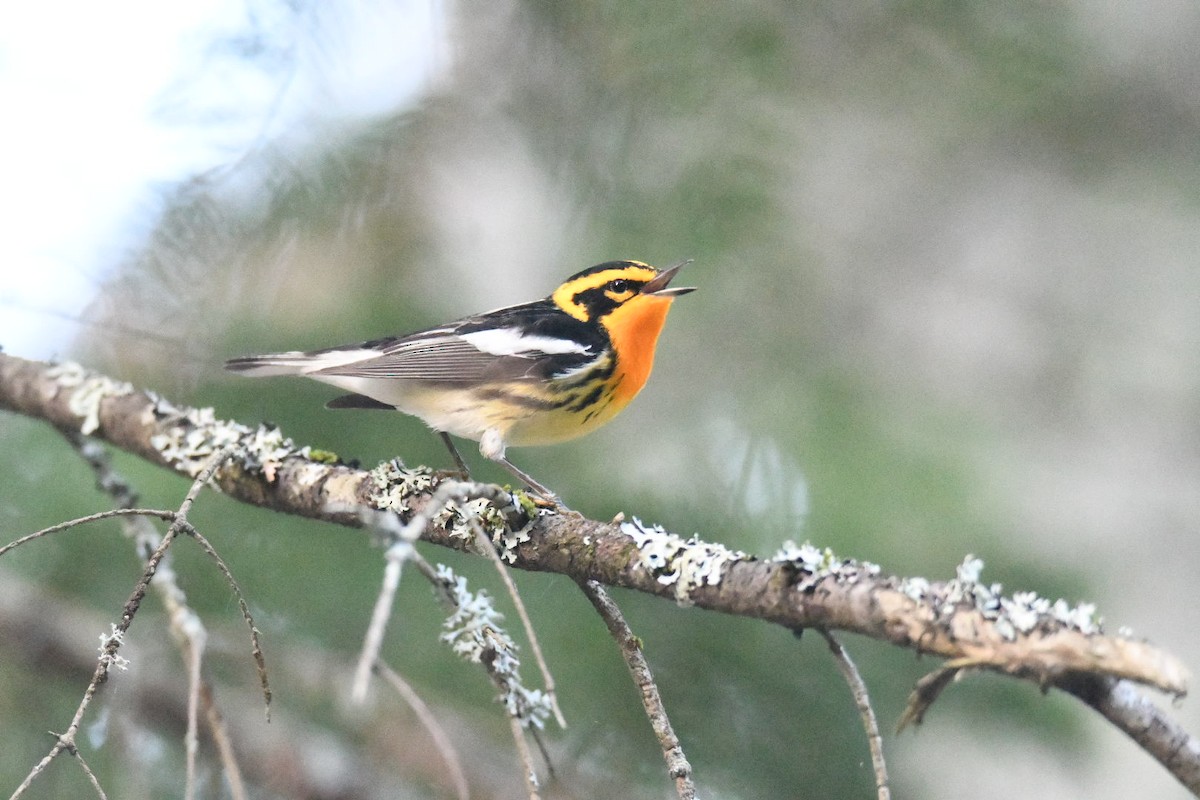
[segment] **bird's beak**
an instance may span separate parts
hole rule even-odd
[[[662,271],[642,287],[640,294],[671,298],[694,291],[695,287],[680,287],[668,288],[671,281],[682,268],[691,262],[690,258]]]

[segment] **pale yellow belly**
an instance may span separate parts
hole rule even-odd
[[[527,384],[517,383],[457,389],[437,388],[411,381],[370,379],[340,376],[314,376],[319,380],[394,406],[400,411],[418,418],[435,430],[477,441],[489,430],[497,430],[506,445],[524,446],[552,444],[580,437],[607,423],[623,409],[633,395],[620,393],[618,381],[581,408],[579,398],[556,408],[548,407],[547,399]]]

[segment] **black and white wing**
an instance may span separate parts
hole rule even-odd
[[[413,381],[438,384],[470,385],[496,381],[536,381],[581,369],[600,356],[606,342],[591,329],[543,301],[502,309],[401,337],[394,337],[314,351],[296,351],[228,360],[225,368],[252,376],[303,375],[320,380],[334,378]]]

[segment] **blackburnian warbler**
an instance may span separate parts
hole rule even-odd
[[[307,352],[296,351],[232,359],[224,367],[251,376],[301,375],[353,392],[328,402],[328,408],[389,408],[416,416],[441,435],[461,469],[466,470],[448,434],[479,441],[482,456],[499,463],[539,493],[551,499],[555,495],[505,458],[506,447],[557,443],[581,436],[613,419],[643,387],[651,371],[658,337],[673,299],[694,289],[668,287],[686,261],[661,271],[636,261],[611,261],[574,274],[545,299],[495,310],[403,336]]]

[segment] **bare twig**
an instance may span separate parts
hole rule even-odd
[[[265,661],[265,657],[261,642],[261,633],[254,620],[245,597],[227,564],[208,540],[193,527],[189,525],[186,532],[214,562],[229,586],[237,602],[244,621],[250,632],[252,654],[260,682],[260,687],[264,703],[265,720],[270,721],[272,693]]]
[[[460,800],[468,800],[469,794],[468,783],[456,750],[432,711],[409,684],[385,663],[377,660],[373,668],[400,696],[403,701],[413,710],[420,722],[428,732],[435,747],[444,760],[457,796]]]
[[[890,790],[886,764],[883,752],[882,741],[874,711],[870,701],[866,685],[851,658],[835,637],[826,630],[819,631],[826,640],[839,669],[850,688],[865,729],[873,766],[878,800],[890,800]]]
[[[364,702],[371,673],[378,660],[387,624],[391,616],[404,562],[412,559],[417,555],[412,543],[422,536],[431,524],[434,517],[453,501],[458,484],[449,481],[440,487],[431,500],[422,510],[413,514],[407,523],[401,523],[396,515],[364,508],[360,513],[363,523],[385,538],[389,544],[385,556],[386,561],[384,575],[356,666],[351,695],[356,702]],[[431,581],[437,582],[435,577],[429,577]]]
[[[228,449],[216,452],[207,465],[200,471],[174,516],[172,523],[156,548],[148,557],[142,574],[126,602],[119,622],[113,625],[111,633],[102,637],[101,653],[91,680],[65,733],[59,735],[55,744],[47,755],[35,765],[11,796],[10,800],[18,799],[54,759],[63,751],[74,752],[76,748],[75,741],[83,716],[100,686],[107,678],[112,666],[123,668],[125,663],[118,652],[149,586],[164,559],[172,542],[188,523],[187,516],[200,491],[217,469],[229,457]]]
[[[640,640],[634,635],[619,608],[600,584],[594,581],[587,581],[580,584],[583,591],[604,621],[610,633],[619,646],[635,684],[639,690],[647,716],[662,749],[668,773],[675,783],[677,793],[681,800],[693,800],[696,796],[691,767],[670,722],[648,664],[642,652]]]
[[[185,735],[185,783],[184,800],[191,800],[195,797],[196,781],[196,762],[199,744],[198,727],[201,687],[203,683],[202,671],[203,655],[207,634],[202,626],[186,626],[172,622],[172,629],[182,644],[188,681],[187,706],[187,727]],[[176,613],[168,613],[173,617],[182,610],[181,616],[195,617],[190,609],[175,609]]]
[[[229,789],[231,800],[248,800],[248,795],[236,754],[223,717],[214,700],[210,684],[206,680],[200,684],[200,700],[208,728],[222,765]]]
[[[195,758],[198,743],[197,728],[198,707],[203,707],[205,719],[229,784],[231,796],[237,800],[244,800],[246,794],[239,765],[221,714],[214,701],[212,688],[200,673],[201,657],[206,637],[204,626],[191,609],[168,561],[164,559],[153,582],[165,607],[188,669],[189,683],[185,743],[187,776],[184,796],[193,796],[195,784]],[[65,431],[64,435],[93,469],[100,489],[110,496],[119,508],[128,509],[137,504],[137,494],[129,483],[112,468],[109,454],[94,442],[73,431]],[[258,632],[244,597],[225,562],[205,537],[185,521],[184,530],[214,561],[231,588],[251,633],[252,653],[256,663],[264,696],[268,722],[270,717],[270,689]],[[158,537],[157,531],[145,522],[145,516],[123,519],[127,536],[133,540],[139,551],[152,548]]]
[[[93,441],[74,431],[62,431],[63,435],[92,468],[96,476],[97,487],[110,496],[118,507],[116,513],[135,514],[133,518],[122,518],[128,537],[134,540],[139,550],[151,551],[158,540],[158,531],[148,525],[137,525],[146,516],[159,516],[174,522],[176,515],[175,511],[149,512],[132,508],[137,503],[137,494],[129,483],[112,468],[109,454]],[[265,714],[269,722],[271,693],[260,639],[261,635],[255,624],[244,596],[230,569],[209,541],[192,526],[185,523],[183,531],[189,535],[214,562],[232,591],[251,635],[252,655],[255,661],[264,698]],[[186,597],[174,579],[174,572],[160,568],[155,583],[174,620],[183,620],[187,612]],[[179,625],[181,634],[184,628],[202,626],[198,618],[193,615],[188,618],[189,626]]]
[[[540,783],[536,771],[531,753],[523,734],[523,728],[520,720],[514,715],[509,716],[510,729],[518,755],[523,766],[523,776],[529,800],[540,800]]]
[[[548,780],[552,783],[558,780],[557,772],[551,756],[540,732],[538,728],[531,726],[526,729],[537,746],[539,753],[546,768]]]
[[[922,724],[925,714],[949,684],[960,676],[964,667],[960,665],[947,663],[941,666],[922,677],[916,683],[907,700],[905,708],[901,714],[896,726],[896,733],[900,732],[910,725]]]
[[[173,524],[147,562],[144,572],[124,606],[120,622],[112,626],[112,633],[103,639],[100,656],[92,677],[66,731],[58,736],[57,741],[48,754],[39,761],[12,794],[9,800],[15,800],[25,793],[31,784],[61,752],[74,750],[76,736],[84,714],[101,684],[105,681],[112,666],[123,666],[118,653],[124,637],[138,609],[153,575],[175,536],[177,527]]]
[[[93,522],[107,519],[129,517],[154,517],[167,521],[174,521],[177,512],[169,510],[119,508],[96,513],[57,524],[26,535],[0,548],[0,557],[21,545],[41,537],[66,530],[74,527]]]
[[[385,556],[386,561],[383,579],[358,659],[352,686],[352,697],[355,702],[365,702],[370,674],[378,662],[385,630],[393,608],[395,595],[399,585],[403,563],[416,551],[411,542],[399,541],[389,547]]]
[[[77,747],[73,746],[69,748],[70,754],[74,757],[96,792],[100,800],[107,800],[107,796],[93,771],[90,767]]]

